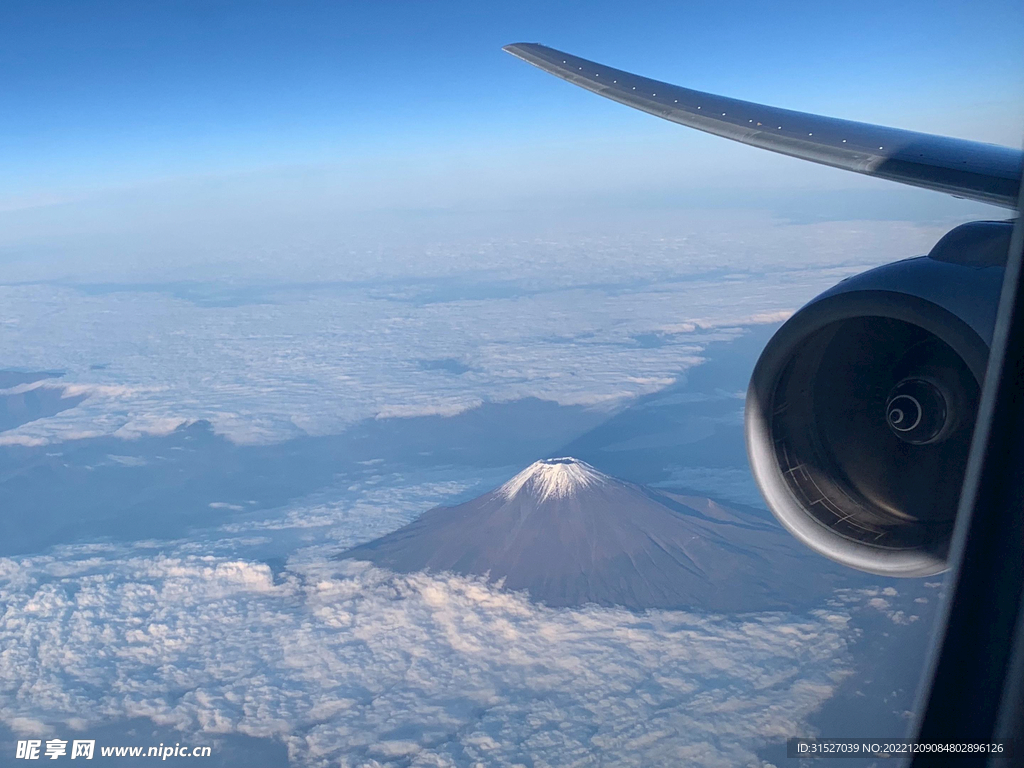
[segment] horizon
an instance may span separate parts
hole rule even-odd
[[[751,25],[736,6],[706,3],[685,7],[662,2],[622,15],[614,4],[502,8],[459,3],[429,8],[397,2],[385,23],[368,9],[324,3],[278,9],[272,5],[183,3],[143,9],[127,2],[99,2],[56,10],[20,1],[4,11],[10,40],[0,59],[9,73],[0,91],[6,106],[0,128],[9,149],[0,163],[0,257],[16,280],[105,278],[91,274],[126,245],[145,259],[174,260],[194,251],[178,274],[205,264],[220,279],[247,280],[244,261],[228,259],[230,250],[258,251],[261,261],[303,260],[295,244],[312,240],[344,262],[374,246],[399,247],[411,237],[444,243],[480,243],[489,232],[561,237],[631,216],[662,221],[679,209],[817,220],[892,219],[947,223],[984,215],[990,208],[757,151],[632,112],[539,73],[501,50],[505,44],[534,39],[604,63],[681,85],[797,110],[1020,147],[1024,59],[1018,45],[1024,25],[1007,1],[966,8],[958,4],[859,7],[858,15],[885,17],[870,36],[843,22],[847,12],[799,2],[785,3]],[[135,282],[153,278],[153,270],[134,263]]]

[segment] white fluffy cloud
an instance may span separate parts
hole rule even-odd
[[[267,565],[253,560],[97,546],[68,549],[46,556],[0,561],[0,600],[6,607],[0,626],[0,720],[19,733],[64,733],[141,715],[198,743],[221,734],[238,733],[282,739],[296,765],[516,765],[611,764],[757,765],[755,750],[766,742],[806,731],[805,718],[829,697],[848,670],[849,602],[802,617],[774,613],[730,618],[669,611],[638,615],[611,609],[551,610],[476,579],[418,574],[398,576],[363,563],[326,561],[318,554],[296,559],[277,579]]]
[[[780,320],[819,291],[866,266],[925,251],[943,229],[890,222],[789,225],[731,219],[681,222],[678,236],[566,237],[554,240],[487,242],[474,248],[410,249],[367,257],[323,255],[292,265],[272,279],[233,274],[229,280],[197,285],[187,271],[164,284],[91,286],[44,283],[0,286],[0,356],[6,367],[67,371],[68,393],[89,395],[79,406],[5,434],[5,442],[29,445],[101,434],[129,438],[166,431],[184,422],[205,419],[236,442],[268,442],[302,434],[331,434],[358,420],[374,417],[457,414],[479,403],[533,397],[564,403],[607,408],[666,386],[699,361],[702,348],[711,339],[733,335],[739,325]],[[428,362],[453,359],[466,370],[454,372]]]

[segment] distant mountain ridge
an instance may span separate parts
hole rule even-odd
[[[611,477],[580,460],[564,456],[535,462],[497,489],[457,506],[432,509],[410,524],[376,540],[343,552],[339,557],[366,560],[399,572],[425,571],[483,575],[511,590],[527,590],[533,599],[551,606],[614,605],[640,610],[651,608],[688,608],[719,612],[757,611],[795,608],[829,593],[843,575],[828,562],[809,553],[769,519],[726,507],[710,500],[654,490]]]

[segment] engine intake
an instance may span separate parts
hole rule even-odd
[[[970,246],[983,240],[990,250],[993,235],[1009,238],[1009,224],[977,223],[958,228],[942,239],[930,255],[891,264],[844,281],[794,314],[768,343],[755,368],[747,395],[746,422],[748,452],[754,475],[772,512],[789,531],[816,551],[852,567],[884,576],[927,576],[944,570],[972,435],[1002,277],[1001,263],[979,263]],[[966,255],[963,259],[950,258],[950,240]]]

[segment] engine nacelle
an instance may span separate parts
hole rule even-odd
[[[771,511],[792,534],[818,552],[856,569],[887,576],[927,576],[944,570],[974,426],[1012,228],[1008,222],[976,222],[958,227],[942,238],[929,255],[893,263],[844,280],[796,312],[767,344],[754,370],[746,399],[746,436],[751,468]]]

